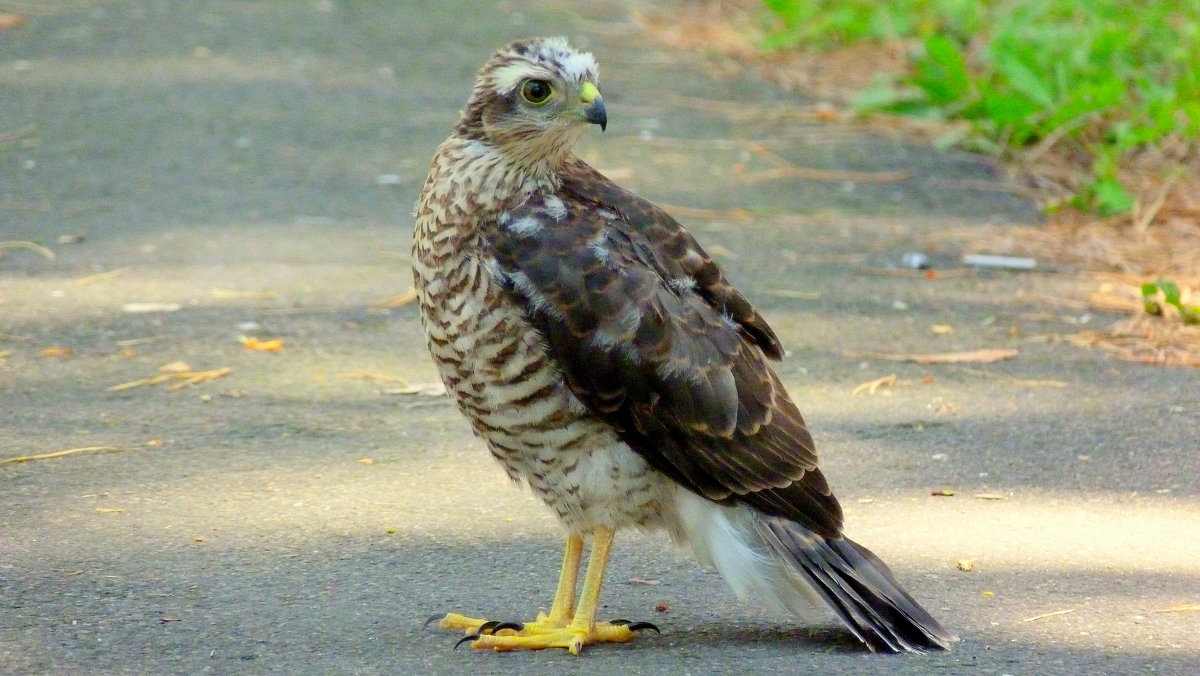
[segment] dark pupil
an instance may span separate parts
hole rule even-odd
[[[526,94],[529,99],[533,101],[539,101],[543,100],[549,96],[549,87],[546,82],[538,81],[529,81],[526,86]]]

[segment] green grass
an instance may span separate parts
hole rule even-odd
[[[1160,279],[1156,282],[1142,284],[1141,288],[1145,313],[1161,317],[1166,313],[1165,306],[1173,307],[1185,324],[1200,325],[1200,306],[1192,306],[1186,305],[1182,302],[1180,289],[1175,282]]]
[[[1194,164],[1200,128],[1200,0],[903,0],[885,3],[868,0],[764,0],[779,25],[766,41],[769,48],[827,47],[867,40],[882,41],[905,40],[917,44],[906,75],[861,94],[856,104],[863,109],[970,122],[970,144],[1002,155],[1050,138],[1068,139],[1088,154],[1090,175],[1073,201],[1078,206],[1107,215],[1128,212],[1135,202],[1128,186],[1122,183],[1119,169],[1132,151],[1162,145],[1190,144],[1190,159]]]

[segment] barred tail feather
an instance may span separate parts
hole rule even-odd
[[[775,555],[788,560],[801,579],[814,589],[823,601],[859,639],[873,651],[890,652],[921,652],[946,648],[958,638],[943,627],[901,587],[886,564],[867,549],[846,538],[828,540],[787,519],[757,514],[754,523],[758,534]]]
[[[787,519],[764,514],[746,505],[727,506],[713,503],[682,489],[676,498],[681,529],[676,538],[691,546],[700,561],[714,566],[740,598],[755,597],[772,607],[811,621],[814,607],[826,606],[873,652],[922,652],[947,648],[958,638],[939,623],[899,585],[889,568],[870,551],[845,537],[830,541]]]

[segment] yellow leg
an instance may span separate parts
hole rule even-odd
[[[564,558],[554,599],[549,614],[540,614],[536,623],[557,628],[564,626],[573,618],[579,566],[582,558],[583,538],[577,534],[569,534],[565,549]]]
[[[500,635],[486,634],[478,637],[471,645],[475,648],[489,648],[499,651],[527,649],[564,648],[577,655],[584,645],[609,642],[627,642],[634,638],[638,629],[653,626],[643,624],[631,625],[627,623],[595,623],[595,616],[604,575],[609,558],[614,534],[611,529],[597,528],[593,535],[591,551],[578,606],[569,624],[556,629],[547,627],[536,633],[521,632],[516,635]],[[560,577],[560,592],[564,587],[564,582]],[[573,592],[574,580],[568,581]],[[572,547],[568,542],[568,556]]]
[[[539,613],[537,621],[525,623],[521,634],[531,634],[564,627],[572,619],[573,614],[579,567],[582,558],[583,542],[582,536],[573,533],[568,535],[559,579],[552,605],[549,613]],[[463,631],[467,634],[477,634],[482,626],[487,624],[487,620],[473,618],[455,613],[449,613],[440,620],[439,624],[442,628]]]
[[[601,528],[594,533],[588,566],[578,608],[570,624],[571,628],[578,631],[590,632],[593,625],[604,575],[610,555],[614,534],[611,529]],[[571,652],[578,653],[577,649]]]

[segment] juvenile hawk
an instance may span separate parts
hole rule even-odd
[[[617,186],[571,153],[572,146],[592,123],[605,129],[607,118],[593,57],[555,38],[513,41],[490,58],[479,73],[465,111],[452,134],[437,150],[418,202],[412,262],[424,331],[442,378],[461,410],[512,479],[524,482],[556,512],[569,532],[559,583],[550,611],[527,623],[496,623],[449,613],[441,626],[465,631],[474,647],[502,650],[562,647],[576,654],[585,644],[629,640],[647,624],[595,621],[597,601],[614,531],[628,527],[664,531],[717,569],[739,596],[754,595],[771,606],[801,615],[814,604],[827,606],[871,650],[898,652],[946,648],[955,638],[903,590],[879,558],[842,535],[842,513],[822,474],[806,424],[767,361],[780,359],[784,351],[771,328],[685,229],[658,207]],[[585,536],[591,539],[590,559],[577,606],[574,597]]]

